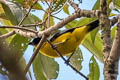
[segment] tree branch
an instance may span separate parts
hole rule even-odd
[[[30,7],[28,11],[21,20],[18,25],[21,25],[26,18],[29,14],[31,10],[38,1],[39,0],[36,0]]]
[[[119,17],[119,22],[118,22],[115,36],[112,47],[110,53],[110,54],[107,60],[108,74],[109,72],[108,78],[109,76],[109,80],[116,80],[117,79],[118,71],[118,64],[120,53],[119,55],[120,51],[120,43],[119,45],[120,41],[120,19]]]
[[[78,9],[78,4],[77,4],[73,2],[71,1],[73,0],[68,0],[69,4],[73,7],[76,12],[79,10],[81,9],[79,7]]]
[[[80,18],[81,16],[90,17],[96,17],[99,13],[99,11],[95,11],[85,10],[79,10],[78,12],[74,13],[71,15],[62,20],[58,23],[55,25],[54,25],[47,29],[43,31],[39,31],[37,35],[33,33],[21,31],[22,30],[15,30],[15,33],[20,35],[23,36],[30,38],[41,37],[44,32],[47,36],[48,35],[58,29],[62,27],[68,23],[72,21],[77,18]]]
[[[14,30],[10,32],[0,36],[0,39],[7,38],[10,36],[11,36],[15,34],[15,31]]]
[[[25,75],[29,69],[30,66],[34,60],[36,56],[39,52],[40,49],[42,45],[45,40],[46,36],[44,35],[43,34],[42,38],[36,48],[34,52],[27,65],[24,71]]]
[[[23,30],[37,34],[38,32],[34,30],[26,28],[15,26],[0,26],[0,28],[11,28],[15,29],[13,28]]]
[[[111,48],[112,42],[110,32],[110,23],[108,19],[107,10],[107,5],[106,0],[100,0],[100,8],[101,12],[100,17],[100,25],[102,30],[102,34],[101,38],[103,42],[103,49],[104,61],[106,61],[109,55]]]

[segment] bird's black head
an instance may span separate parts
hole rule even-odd
[[[42,38],[37,38],[33,39],[33,41],[28,44],[30,45],[37,45],[41,39]]]

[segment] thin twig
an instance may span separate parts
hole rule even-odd
[[[21,27],[35,27],[41,25],[46,22],[46,18],[45,20],[39,23],[33,24],[31,24],[21,25]]]
[[[0,36],[0,40],[2,38],[6,38],[13,35],[14,34],[15,34],[14,30],[10,32]]]
[[[51,42],[47,39],[48,44],[49,43],[53,50],[55,50],[58,56],[59,56],[65,61],[63,62],[67,62],[67,61],[62,55]],[[75,68],[68,62],[69,63],[65,63],[69,66],[80,75],[86,79],[87,80],[89,80],[85,75],[80,72]]]
[[[15,26],[0,26],[0,28],[13,28],[23,30],[35,33],[39,33],[38,32],[31,29],[21,27]]]
[[[69,4],[74,8],[76,12],[79,10],[81,9],[79,7],[78,9],[78,4],[77,4],[73,2],[71,1],[73,0],[68,0]]]
[[[30,66],[34,60],[40,49],[42,45],[45,40],[46,36],[43,34],[42,38],[37,46],[37,47],[34,52],[27,65],[24,71],[25,75],[29,69]]]
[[[53,15],[50,15],[53,17],[59,20],[64,20],[60,18]]]
[[[21,25],[26,18],[29,14],[31,10],[38,1],[39,0],[36,0],[30,7],[28,11],[21,20],[18,25]]]

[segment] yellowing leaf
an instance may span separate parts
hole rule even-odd
[[[69,15],[69,10],[68,12],[69,5],[67,3],[65,6],[64,4],[63,10],[65,13]]]

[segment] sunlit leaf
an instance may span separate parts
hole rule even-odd
[[[71,28],[76,27],[75,23],[76,24],[79,22],[76,20],[74,20],[72,21],[65,25],[65,26],[67,29]]]
[[[21,8],[17,3],[13,3],[11,2],[5,1],[5,3],[1,3],[4,10],[5,14],[9,20],[10,20],[13,25],[17,25],[18,23],[21,19],[23,15],[22,9]]]
[[[89,23],[89,18],[83,17],[81,19],[80,17],[80,21],[79,19],[76,25],[75,23],[75,26],[83,26]]]
[[[63,11],[67,14],[69,15],[69,9],[68,11],[69,5],[67,4],[65,4],[63,8]]]
[[[7,21],[7,18],[1,5],[0,3],[0,18],[2,19],[6,19]]]
[[[92,9],[92,10],[96,10],[100,8],[100,0],[97,0],[95,4]]]
[[[11,22],[10,22],[5,14],[4,10],[1,4],[0,5],[0,22],[4,25],[10,25],[8,26],[12,25]]]
[[[89,80],[99,80],[100,73],[98,64],[97,63],[94,57],[95,56],[92,56],[89,63],[89,72],[90,72],[88,76]]]
[[[76,27],[83,26],[89,23],[89,18],[83,17],[84,18],[80,18],[80,20],[74,20],[68,23],[65,27],[67,28],[71,28]]]
[[[90,34],[88,34],[82,44],[84,47],[88,49],[88,51],[90,51],[96,58],[102,62],[103,62],[103,58],[102,49],[102,42],[100,36],[100,35],[101,34],[97,33],[94,44],[92,42]]]

